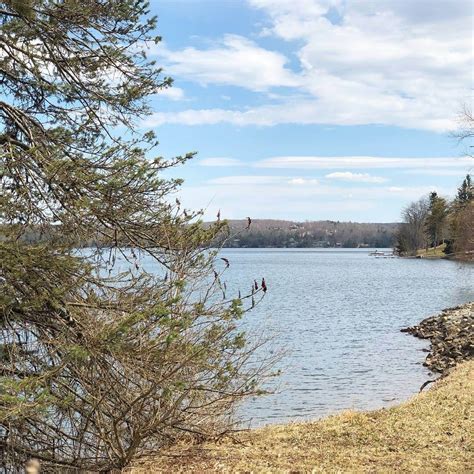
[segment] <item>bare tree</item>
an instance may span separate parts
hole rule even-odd
[[[452,205],[451,220],[452,243],[449,248],[457,258],[469,260],[474,260],[474,188],[471,177],[472,167],[471,165],[469,172],[458,190],[457,195]],[[469,105],[465,105],[462,110],[459,119],[459,130],[454,134],[460,143],[465,143],[465,156],[473,159],[472,163],[474,166],[474,158],[472,141],[474,137],[474,116],[472,109]]]
[[[460,143],[465,143],[467,146],[465,150],[465,155],[469,157],[474,158],[471,141],[474,137],[474,115],[471,106],[466,103],[463,107],[458,119],[459,126],[458,130],[454,133],[454,137],[457,138]]]
[[[425,197],[408,205],[402,212],[403,222],[399,228],[397,235],[399,253],[411,255],[416,255],[418,249],[425,247],[428,241],[426,231],[426,223],[429,212],[429,200]]]

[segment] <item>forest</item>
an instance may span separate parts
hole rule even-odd
[[[389,248],[395,245],[395,235],[398,225],[394,223],[364,223],[329,221],[317,221],[295,222],[291,221],[258,219],[260,220],[252,220],[250,227],[247,220],[233,220],[229,222],[232,237],[224,240],[224,247],[239,248],[317,248],[328,248],[332,247],[353,248],[365,247],[376,248]]]
[[[458,189],[455,198],[451,201],[434,191],[407,206],[402,212],[403,222],[397,230],[397,249],[399,254],[403,256],[447,256],[465,260],[474,260],[474,188],[470,174],[467,174]]]

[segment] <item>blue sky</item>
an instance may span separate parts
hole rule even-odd
[[[158,31],[164,42],[148,51],[174,80],[174,86],[153,98],[152,105],[154,112],[142,125],[155,130],[161,143],[159,153],[167,157],[197,150],[198,156],[175,173],[186,180],[180,193],[185,206],[204,209],[207,218],[214,218],[219,209],[225,218],[270,218],[300,220],[324,219],[381,222],[399,220],[401,207],[433,189],[444,195],[452,195],[473,162],[463,157],[465,149],[449,133],[455,129],[462,104],[469,104],[472,87],[472,3],[462,0],[371,0],[152,0],[152,11],[159,16]]]

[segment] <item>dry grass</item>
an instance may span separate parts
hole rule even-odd
[[[446,253],[445,255],[444,251],[446,247],[446,244],[442,244],[436,247],[431,247],[427,249],[419,249],[417,252],[417,256],[421,256],[425,258],[446,258]]]
[[[164,472],[304,472],[405,472],[450,473],[473,472],[474,458],[470,435],[474,432],[473,414],[474,384],[474,360],[459,365],[451,375],[439,382],[430,390],[414,397],[409,401],[397,407],[369,412],[346,412],[316,422],[271,426],[239,434],[235,440],[228,438],[217,444],[210,443],[192,447],[177,447],[151,462],[145,461],[132,470],[133,474]]]

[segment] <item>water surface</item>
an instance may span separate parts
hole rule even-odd
[[[275,333],[274,345],[288,350],[280,365],[283,369],[276,394],[247,401],[240,411],[243,417],[251,420],[252,425],[316,418],[345,409],[371,409],[389,405],[408,398],[417,392],[422,383],[429,378],[429,372],[422,365],[429,343],[400,332],[401,328],[418,323],[422,319],[439,311],[474,299],[474,266],[444,260],[384,259],[369,257],[369,249],[225,249],[222,254],[230,260],[231,266],[226,275],[229,292],[247,288],[252,279],[265,277],[269,290],[263,302],[247,315],[245,324],[259,331],[263,328]]]

